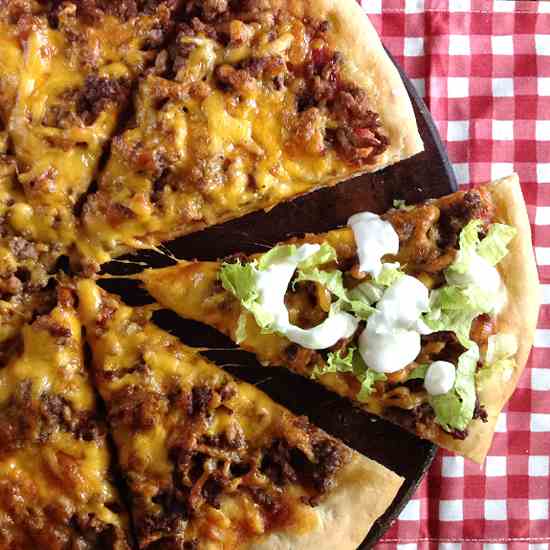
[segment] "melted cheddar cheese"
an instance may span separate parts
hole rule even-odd
[[[276,21],[243,23],[237,16],[229,24],[231,41],[225,46],[201,30],[180,33],[173,47],[175,54],[161,53],[157,59],[156,70],[141,82],[135,102],[135,119],[127,130],[114,141],[108,163],[100,176],[98,192],[89,197],[84,210],[84,231],[78,243],[82,254],[101,262],[129,249],[151,247],[166,239],[191,232],[260,209],[268,209],[279,203],[322,186],[331,185],[373,165],[371,157],[378,139],[382,149],[385,138],[365,128],[350,129],[335,96],[337,88],[352,105],[358,92],[339,72],[339,59],[330,48],[328,35],[311,25],[291,16]],[[345,141],[345,132],[353,134],[348,145],[359,156],[351,161],[330,140]],[[323,93],[315,87],[324,77],[327,89]],[[366,134],[372,137],[371,145],[359,144]],[[323,68],[323,77],[308,74]],[[368,111],[373,125],[377,115]]]
[[[3,438],[0,453],[0,547],[21,549],[77,547],[87,549],[103,540],[106,549],[123,550],[128,548],[125,531],[127,527],[125,515],[115,510],[122,510],[117,491],[109,480],[110,456],[101,422],[97,420],[95,396],[84,366],[80,323],[73,307],[70,291],[62,288],[58,305],[51,313],[24,327],[22,335],[22,351],[14,354],[6,365],[0,368],[0,432]]]
[[[92,349],[95,375],[99,391],[106,404],[122,470],[128,482],[132,497],[134,521],[141,547],[154,542],[197,541],[200,548],[241,548],[278,529],[296,533],[305,532],[317,526],[318,518],[307,501],[319,492],[299,474],[292,480],[277,479],[278,466],[271,463],[270,449],[291,449],[313,468],[317,467],[319,445],[327,445],[337,453],[340,467],[350,459],[350,450],[273,402],[255,387],[235,380],[221,369],[201,358],[198,354],[151,323],[151,309],[132,309],[106,293],[88,279],[78,283],[80,309]]]
[[[156,53],[154,39],[169,29],[170,9],[161,3],[149,12],[125,19],[96,10],[85,14],[86,3],[48,3],[7,1],[0,6],[0,165],[0,354],[2,343],[13,338],[21,326],[40,310],[45,298],[42,294],[60,256],[70,251],[76,238],[78,221],[78,202],[91,184],[96,174],[100,160],[126,106],[132,84],[154,59]]]

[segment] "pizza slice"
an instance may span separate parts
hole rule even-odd
[[[92,350],[94,374],[98,389],[105,403],[122,470],[130,492],[134,523],[140,548],[161,549],[305,548],[356,548],[369,530],[373,522],[390,504],[402,482],[401,478],[377,463],[362,456],[309,423],[305,417],[297,417],[272,401],[255,387],[237,380],[184,345],[175,337],[160,329],[151,320],[152,308],[130,308],[88,279],[78,283],[80,311]]]
[[[74,308],[74,295],[68,287],[58,289],[57,306],[49,313],[41,316],[23,328],[19,343],[0,364],[0,548],[18,550],[50,549],[109,550],[129,550],[127,518],[117,490],[111,480],[111,454],[107,443],[105,425],[97,410],[97,403],[84,363],[81,326]]]
[[[135,117],[125,132],[114,140],[110,158],[100,177],[98,191],[89,197],[84,209],[84,233],[80,247],[84,253],[102,263],[123,252],[146,247],[261,209],[269,209],[278,203],[365,172],[374,171],[420,152],[423,148],[409,98],[397,70],[385,52],[366,15],[354,0],[302,2],[267,1],[231,3],[223,1],[188,2],[179,34],[169,48],[157,57],[154,70],[140,84],[135,104]]]
[[[493,183],[414,206],[394,208],[381,217],[368,212],[351,216],[348,227],[289,241],[261,255],[234,258],[223,262],[184,262],[166,269],[146,271],[139,275],[151,295],[163,305],[186,317],[214,326],[257,357],[262,364],[286,366],[294,372],[317,380],[328,388],[355,401],[360,406],[442,446],[482,463],[490,446],[498,414],[516,386],[531,348],[539,306],[538,278],[531,245],[529,222],[517,175]]]

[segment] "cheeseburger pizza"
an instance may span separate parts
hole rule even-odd
[[[107,442],[105,425],[98,411],[94,391],[85,368],[81,327],[74,305],[74,295],[68,287],[58,289],[57,305],[50,313],[40,316],[32,323],[24,326],[17,346],[13,347],[8,358],[0,363],[0,548],[7,550],[60,550],[64,549],[93,550],[130,550],[127,519],[117,491],[111,480],[111,455]]]
[[[350,217],[348,227],[286,242],[263,254],[231,258],[224,262],[182,262],[171,268],[144,271],[140,276],[151,295],[163,305],[186,317],[214,326],[268,365],[283,365],[352,400],[365,409],[390,420],[423,437],[481,463],[489,449],[498,414],[516,386],[531,347],[539,306],[538,278],[531,245],[529,219],[516,175],[484,186],[417,205],[396,207],[380,217],[367,211]]]
[[[419,152],[423,148],[408,95],[397,71],[363,11],[354,0],[318,1],[249,0],[242,2],[211,0],[185,2],[176,39],[156,57],[155,66],[140,82],[134,101],[134,115],[125,130],[113,140],[108,162],[98,178],[98,190],[87,198],[83,213],[83,232],[78,245],[89,261],[107,262],[112,256],[138,248],[153,247],[161,242],[261,209],[268,209],[283,201],[368,171],[374,171]]]
[[[298,417],[276,404],[254,386],[238,381],[153,324],[151,307],[130,308],[88,279],[78,282],[79,307],[92,351],[95,382],[106,405],[110,427],[118,452],[120,466],[130,493],[134,526],[140,548],[161,549],[214,549],[253,548],[258,549],[357,548],[375,519],[388,507],[403,480],[382,466],[360,455],[309,423],[305,417]]]

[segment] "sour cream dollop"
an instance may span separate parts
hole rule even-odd
[[[310,329],[304,329],[290,323],[289,316],[284,299],[289,284],[298,265],[320,249],[319,244],[304,244],[299,247],[296,252],[283,260],[276,261],[256,273],[256,285],[259,292],[258,302],[262,309],[272,314],[274,319],[273,328],[278,332],[285,335],[289,340],[309,349],[324,349],[333,345],[342,338],[348,338],[356,331],[359,321],[353,315],[332,307],[327,318],[320,324]]]
[[[420,319],[421,314],[429,309],[429,291],[418,279],[404,274],[386,291],[376,307],[376,311],[368,318],[366,327],[359,337],[359,350],[362,357],[368,367],[377,372],[384,373],[391,373],[402,369],[416,358],[421,348],[420,334],[427,334],[431,331]]]
[[[424,383],[426,390],[429,394],[434,396],[444,394],[450,391],[454,386],[456,375],[456,368],[452,363],[445,361],[436,361],[431,363],[426,372]]]
[[[369,212],[363,212],[351,216],[348,221],[348,226],[352,229],[356,243],[359,262],[359,270],[374,277],[378,276],[382,268],[381,258],[385,255],[390,254],[397,254],[399,247],[399,239],[397,234],[392,225],[388,222],[383,220],[376,214]]]

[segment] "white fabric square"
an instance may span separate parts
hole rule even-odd
[[[447,132],[447,141],[466,141],[469,137],[469,121],[448,121]]]
[[[529,499],[528,503],[529,513],[529,520],[547,520],[549,517],[548,499]]]
[[[537,206],[536,210],[535,221],[535,225],[550,225],[550,207],[544,206]],[[544,303],[550,303],[549,301]]]
[[[485,464],[485,473],[487,477],[496,477],[505,476],[507,473],[507,460],[506,456],[487,456]]]
[[[423,37],[405,37],[404,42],[404,56],[422,56],[424,53],[424,41]]]
[[[549,548],[548,543],[535,543],[533,544],[529,544],[528,546],[528,550],[549,550]],[[550,12],[550,11],[548,12],[549,14]]]
[[[492,120],[492,136],[493,140],[514,140],[514,122],[511,120]]]
[[[420,97],[424,98],[425,96],[425,79],[421,78],[417,78],[419,79],[410,79],[413,85],[417,91]]]
[[[528,457],[528,475],[532,477],[548,477],[550,470],[550,457],[542,455],[538,456],[536,455],[532,455]]]
[[[471,7],[471,3],[470,0],[450,0],[449,3],[449,8],[448,8],[450,12],[466,12],[470,11]]]
[[[466,163],[453,163],[453,167],[457,180],[458,184],[464,184],[469,183],[470,178],[469,173],[469,165]]]
[[[514,51],[513,36],[509,35],[497,35],[497,36],[491,36],[492,52],[495,55],[513,55]]]
[[[382,14],[382,0],[361,0],[361,7],[365,10],[367,14]]]
[[[544,348],[550,347],[550,329],[536,329],[535,334],[534,342],[534,346]],[[536,258],[537,256],[537,262],[539,256],[537,248],[535,248]],[[550,256],[548,259],[548,263],[550,263]],[[539,265],[544,265],[539,262],[538,261]]]
[[[405,13],[420,13],[424,11],[424,0],[405,0]]]
[[[447,80],[448,98],[464,98],[469,97],[469,79],[466,77],[449,77]]]
[[[418,549],[418,545],[415,543],[407,543],[403,544],[397,544],[396,546],[397,550],[416,550]]]
[[[548,284],[543,284],[541,285],[542,293],[542,304],[550,304],[550,285]],[[549,209],[550,211],[550,207],[548,207]]]
[[[445,477],[459,478],[464,476],[464,458],[461,456],[444,456],[442,460],[442,476]]]
[[[502,433],[506,433],[507,431],[507,413],[505,412],[501,412],[498,417],[497,420],[495,427],[495,432]]]
[[[461,543],[453,542],[446,542],[444,543],[439,543],[437,548],[439,549],[437,550],[461,550],[462,547]]]
[[[550,3],[546,2],[538,2],[538,12],[541,13],[550,13]],[[544,545],[545,549],[548,548],[548,545]],[[530,549],[531,550],[531,544],[529,547]]]
[[[514,78],[492,78],[492,92],[494,97],[514,97]]]
[[[497,543],[484,543],[483,546],[483,550],[508,550],[508,548],[507,544]],[[509,2],[512,3],[513,5],[513,2]]]
[[[486,520],[507,520],[507,507],[506,500],[488,499],[484,503],[484,516]]]
[[[550,265],[550,247],[535,247],[535,254],[537,263],[542,266],[546,265]],[[543,336],[543,331],[546,329],[541,329],[541,336]],[[549,345],[548,347],[550,347],[550,343]],[[546,347],[548,346],[543,346]]]
[[[531,413],[530,431],[535,432],[550,432],[550,413]]]
[[[439,517],[440,521],[463,521],[463,501],[457,499],[455,500],[441,500],[439,504]]]
[[[536,51],[537,55],[550,55],[550,34],[535,34],[535,43]]]
[[[550,163],[537,163],[537,179],[538,183],[550,183]]]
[[[494,180],[507,176],[511,175],[514,171],[512,163],[491,163],[491,179]]]
[[[531,368],[531,389],[539,391],[546,391],[550,390],[550,369],[546,368]]]
[[[536,130],[535,135],[537,141],[550,141],[550,120],[536,120]]]
[[[514,12],[515,8],[515,2],[510,0],[495,0],[493,3],[493,11],[498,12],[510,12],[510,13]]]
[[[465,35],[455,35],[451,34],[449,37],[449,55],[470,55],[470,40],[469,36]]]
[[[537,87],[538,95],[543,96],[550,96],[550,77],[538,77],[537,80]]]
[[[420,521],[420,499],[411,499],[406,505],[399,516],[399,520],[414,521]]]

